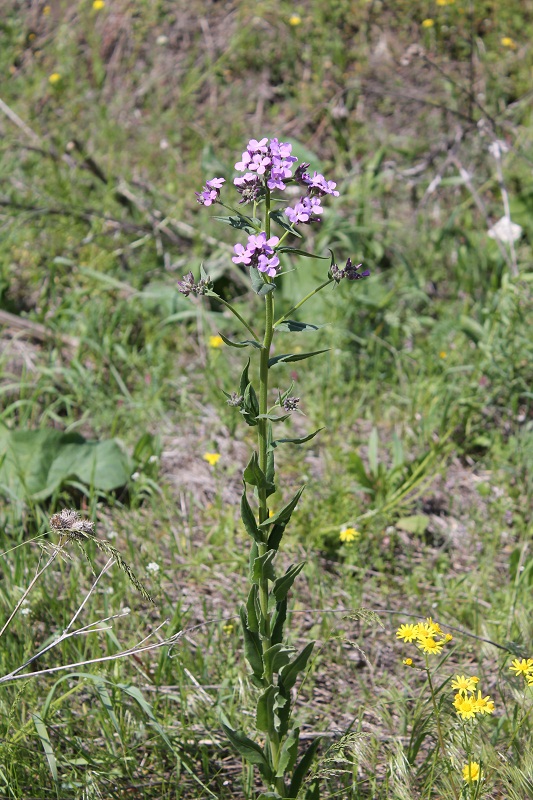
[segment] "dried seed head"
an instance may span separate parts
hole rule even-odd
[[[94,530],[94,524],[89,520],[85,520],[81,518],[77,511],[70,509],[64,509],[60,512],[53,515],[50,519],[50,525],[53,530],[60,532],[68,532],[75,536],[79,536],[92,535]]]

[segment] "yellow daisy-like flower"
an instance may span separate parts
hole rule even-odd
[[[476,685],[479,681],[479,678],[475,677],[469,677],[462,675],[457,675],[455,679],[451,683],[451,688],[456,690],[460,693],[464,695],[468,692],[472,692],[476,689]]]
[[[299,14],[292,14],[290,18],[289,19],[289,24],[292,26],[297,26],[301,24],[302,20]]]
[[[429,18],[422,20],[422,27],[426,28],[430,28],[434,26],[434,20],[430,18]]]
[[[53,85],[57,84],[61,79],[61,75],[59,73],[55,72],[50,75],[48,79],[49,83]]]
[[[422,634],[428,636],[443,635],[443,631],[438,623],[433,621],[431,617],[427,617],[424,623],[419,623],[418,627],[421,633]]]
[[[105,6],[105,4],[104,0],[94,0],[93,5],[92,3],[92,8],[96,11],[102,10]]]
[[[522,674],[522,675],[526,676],[533,673],[533,659],[529,658],[530,659],[515,659],[512,663],[509,669],[513,671],[518,675]]]
[[[203,455],[203,459],[208,462],[210,466],[215,466],[221,457],[221,455],[217,453],[211,453],[207,452]]]
[[[464,766],[462,772],[464,781],[471,783],[475,781],[479,781],[481,772],[479,763],[475,762],[471,762]]]
[[[410,642],[418,638],[418,626],[411,624],[402,624],[399,628],[396,633],[396,637],[405,641]]]
[[[418,645],[422,652],[430,654],[440,654],[443,646],[443,642],[438,642],[431,636],[426,636],[419,639]]]
[[[475,713],[490,714],[494,712],[495,707],[494,703],[489,696],[482,698],[481,691],[477,690],[479,691],[476,699],[473,695],[472,699],[474,703],[475,709]]]
[[[501,42],[502,46],[512,49],[516,49],[517,45],[515,41],[510,37],[506,36],[501,38],[500,42]]]
[[[406,666],[410,666],[409,667],[413,665],[413,661],[411,658],[407,658],[403,660],[403,664]]]
[[[447,352],[445,351],[440,351],[439,356],[442,359],[446,359],[447,357]]]
[[[343,543],[349,543],[357,539],[361,535],[356,529],[352,527],[348,527],[340,531],[339,536],[339,540]]]
[[[475,701],[473,696],[465,696],[461,694],[456,694],[453,704],[459,716],[464,719],[470,719],[475,717],[476,711]]]
[[[45,16],[47,16],[50,14],[51,10],[51,9],[50,5],[45,5],[43,8],[42,14]]]
[[[220,335],[213,335],[209,337],[209,346],[214,349],[218,349],[222,347],[224,345],[224,341]]]
[[[529,686],[533,686],[533,674],[531,674],[526,676],[526,680]]]

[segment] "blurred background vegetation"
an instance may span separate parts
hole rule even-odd
[[[0,603],[7,618],[38,565],[51,513],[74,505],[90,515],[158,599],[157,610],[142,600],[119,570],[101,582],[86,621],[133,608],[107,631],[66,643],[38,661],[43,668],[113,654],[169,618],[165,635],[200,624],[171,651],[7,685],[0,690],[0,796],[14,798],[172,797],[253,797],[253,781],[227,749],[217,723],[217,705],[238,716],[247,706],[247,684],[234,614],[245,590],[246,556],[234,501],[252,440],[222,396],[236,387],[240,356],[211,344],[211,335],[234,333],[233,319],[221,307],[193,304],[177,292],[176,280],[202,263],[220,292],[248,314],[256,299],[230,257],[235,231],[218,225],[193,196],[214,175],[230,178],[249,137],[277,136],[339,185],[320,226],[311,230],[305,248],[363,262],[372,278],[319,295],[303,316],[330,325],[301,339],[331,349],[330,356],[280,378],[294,383],[304,411],[290,423],[299,436],[326,424],[326,430],[303,449],[280,453],[285,497],[305,476],[308,486],[293,527],[290,556],[309,560],[294,600],[303,636],[316,635],[324,645],[300,702],[304,732],[364,733],[350,773],[325,778],[323,797],[388,798],[451,796],[428,770],[433,731],[424,727],[416,747],[408,744],[417,676],[402,674],[400,651],[390,634],[399,620],[431,614],[458,636],[453,668],[475,670],[497,702],[496,718],[485,720],[484,758],[492,767],[490,797],[520,800],[533,796],[531,721],[505,716],[514,691],[502,669],[503,647],[518,655],[531,655],[533,560],[531,549],[533,438],[532,413],[533,1],[446,0],[254,2],[136,0],[4,1],[0,15],[0,495]],[[74,550],[71,561],[54,564],[6,634],[0,658],[5,675],[65,627],[93,580],[88,562]],[[281,312],[315,284],[327,262],[295,261],[277,296]],[[344,616],[360,605],[383,612],[385,632]],[[357,539],[343,543],[338,535],[344,526],[356,527]],[[215,468],[202,459],[207,451],[222,454]],[[95,564],[103,557],[87,546]]]

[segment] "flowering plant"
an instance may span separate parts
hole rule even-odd
[[[284,443],[301,444],[313,438],[319,430],[300,438],[276,438],[273,427],[284,422],[298,406],[299,398],[292,396],[292,385],[279,394],[269,408],[269,371],[281,364],[305,360],[326,350],[271,355],[273,336],[279,332],[297,333],[316,330],[318,326],[294,320],[291,316],[310,298],[330,284],[337,285],[343,278],[353,282],[370,275],[349,259],[339,268],[332,252],[327,279],[276,320],[274,299],[277,282],[283,274],[283,262],[291,254],[328,260],[329,256],[316,255],[283,243],[291,236],[301,238],[302,226],[320,223],[323,198],[339,195],[336,184],[315,171],[311,175],[308,162],[298,166],[290,144],[273,139],[250,140],[235,168],[241,174],[232,181],[240,197],[238,206],[252,205],[249,216],[221,201],[224,178],[216,177],[207,181],[202,191],[196,193],[198,202],[205,206],[220,204],[233,213],[218,220],[247,235],[246,243],[235,243],[233,261],[249,271],[252,288],[263,304],[264,324],[261,333],[228,302],[216,293],[212,282],[202,267],[199,281],[190,271],[179,283],[179,290],[186,296],[214,296],[229,309],[251,337],[243,341],[233,341],[220,334],[225,344],[238,348],[249,348],[258,361],[258,381],[251,377],[251,357],[241,372],[238,390],[226,394],[228,404],[239,409],[247,425],[257,428],[257,447],[243,473],[243,490],[240,509],[245,529],[251,539],[250,566],[250,589],[246,603],[241,609],[245,656],[251,670],[251,681],[258,689],[255,723],[256,737],[251,739],[244,731],[234,730],[226,718],[222,717],[222,725],[233,746],[251,764],[256,765],[268,791],[263,798],[295,798],[303,791],[320,739],[315,739],[298,760],[300,731],[292,718],[292,691],[300,673],[306,669],[315,644],[311,641],[298,653],[284,638],[289,591],[306,562],[292,565],[280,576],[276,570],[276,558],[287,526],[302,494],[304,486],[275,514],[270,511],[268,498],[276,491],[274,458],[276,448]],[[280,208],[282,201],[278,196],[290,183],[301,188],[301,196],[295,204]],[[250,501],[247,487],[253,487],[255,501]],[[275,224],[280,236],[272,233]]]

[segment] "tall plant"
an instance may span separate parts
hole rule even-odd
[[[179,290],[186,296],[214,296],[231,311],[250,338],[235,342],[220,334],[227,346],[249,348],[251,353],[241,374],[238,390],[226,395],[229,405],[239,409],[247,425],[257,428],[257,446],[244,471],[240,513],[246,530],[251,539],[249,580],[251,584],[246,604],[240,611],[244,641],[244,654],[251,670],[251,680],[258,690],[254,738],[232,728],[227,719],[221,721],[231,743],[247,762],[257,766],[267,790],[261,798],[295,798],[306,790],[305,779],[311,767],[319,740],[315,740],[298,759],[300,730],[293,720],[291,691],[307,666],[315,643],[311,641],[298,653],[287,641],[287,595],[306,562],[291,565],[283,574],[277,574],[276,561],[284,534],[303,491],[303,487],[275,514],[269,510],[269,498],[275,491],[275,450],[284,443],[301,444],[313,438],[319,431],[300,438],[278,438],[274,431],[298,406],[299,398],[292,396],[293,384],[272,399],[269,392],[270,371],[279,365],[303,360],[327,351],[323,350],[271,355],[275,333],[316,330],[318,326],[293,319],[293,315],[314,295],[330,285],[336,286],[341,280],[356,281],[370,275],[348,259],[342,268],[336,264],[334,254],[323,257],[284,243],[291,236],[300,238],[303,226],[319,223],[324,197],[339,195],[336,184],[315,171],[312,175],[306,162],[296,167],[291,145],[274,139],[250,140],[235,168],[241,174],[232,181],[240,196],[239,206],[251,206],[249,215],[221,201],[224,178],[212,178],[197,195],[198,202],[205,206],[220,204],[232,213],[215,218],[247,236],[247,242],[235,244],[233,262],[248,269],[252,288],[262,302],[263,318],[261,329],[257,329],[257,314],[251,321],[244,318],[228,301],[217,294],[209,277],[202,268],[198,283],[190,271],[179,283]],[[330,260],[326,279],[279,318],[275,317],[275,291],[283,270],[283,263],[291,253],[300,256]],[[300,188],[302,197],[291,206],[280,195],[290,183]],[[253,487],[254,501],[250,498],[248,487]],[[272,233],[275,226],[281,235]]]

